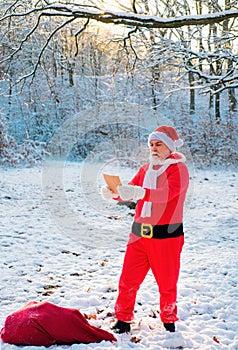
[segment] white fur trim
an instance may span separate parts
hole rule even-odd
[[[182,153],[178,152],[175,153],[175,154],[180,156],[180,158],[169,158],[165,159],[163,163],[161,164],[174,164],[182,162],[184,162],[182,163],[186,162],[186,158]]]
[[[184,143],[182,139],[179,139],[174,141],[176,147],[180,147],[183,146]]]
[[[151,140],[159,140],[166,144],[169,149],[173,152],[175,151],[175,145],[173,140],[164,133],[162,132],[153,132],[149,135],[148,140],[148,145],[149,145]]]

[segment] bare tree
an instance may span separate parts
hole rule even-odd
[[[156,109],[159,103],[158,92],[161,68],[173,67],[175,79],[177,75],[176,71],[179,67],[180,80],[183,73],[188,79],[188,89],[190,96],[190,114],[194,113],[196,107],[195,92],[199,91],[211,94],[210,105],[214,105],[216,120],[220,120],[220,95],[222,91],[228,90],[230,109],[235,111],[236,107],[235,89],[238,85],[237,62],[237,55],[234,51],[234,46],[238,12],[238,7],[235,1],[225,0],[223,9],[217,0],[210,0],[205,3],[199,0],[195,0],[197,15],[193,14],[191,3],[186,0],[162,0],[158,1],[148,0],[134,0],[126,6],[118,2],[120,12],[105,9],[103,0],[77,4],[72,1],[66,0],[52,4],[47,0],[40,0],[33,4],[32,0],[26,0],[23,6],[21,1],[16,0],[6,4],[0,22],[2,40],[7,34],[9,43],[8,50],[0,50],[1,63],[8,66],[9,72],[10,90],[13,83],[28,81],[36,76],[36,72],[41,68],[46,72],[46,67],[50,64],[56,77],[59,69],[62,73],[62,63],[57,56],[56,51],[64,58],[64,71],[68,73],[69,85],[74,86],[75,58],[81,51],[82,68],[84,57],[80,46],[86,44],[82,40],[82,35],[97,22],[121,26],[121,41],[126,54],[123,59],[128,58],[127,72],[132,79],[136,62],[140,65],[146,56],[151,60],[147,68],[150,72],[151,99],[153,108]],[[107,60],[100,48],[95,42],[91,42],[91,49],[87,43],[87,52],[90,59],[86,65],[91,74],[95,76],[94,83],[95,92],[98,92],[98,75],[102,74],[102,64],[106,65]],[[56,45],[53,41],[61,32],[65,49]],[[146,54],[141,57],[139,53],[141,44],[145,45],[143,49]],[[14,62],[24,61],[24,66],[19,68]],[[135,61],[131,64],[132,55]],[[54,89],[54,84],[50,86]],[[50,62],[48,59],[51,54]]]
[[[100,8],[95,4],[77,5],[69,1],[64,1],[52,4],[46,0],[38,0],[34,6],[30,0],[25,2],[23,7],[21,0],[16,0],[5,5],[5,11],[0,19],[0,23],[8,25],[8,32],[13,30],[15,23],[24,23],[24,30],[18,32],[16,40],[18,43],[17,47],[12,47],[10,54],[6,55],[1,61],[3,63],[17,56],[25,48],[27,44],[34,36],[37,31],[41,31],[47,24],[48,19],[54,17],[55,21],[55,25],[48,35],[45,42],[41,47],[32,70],[20,78],[25,79],[30,76],[34,76],[39,65],[44,52],[55,34],[65,27],[75,22],[78,27],[74,34],[76,39],[89,23],[92,20],[108,24],[133,27],[160,29],[164,28],[180,28],[184,26],[194,26],[198,25],[203,26],[209,24],[219,23],[229,19],[238,17],[238,8],[202,15],[189,15],[178,17],[167,18],[141,14],[133,13],[133,7],[136,8],[135,0],[132,4],[131,12],[123,12],[107,11],[102,7]],[[235,76],[225,78],[225,85],[231,84],[238,79]],[[27,23],[30,23],[29,28],[25,28]]]
[[[188,76],[189,86],[184,88],[189,88],[190,94],[190,115],[195,111],[195,90],[210,94],[210,108],[214,107],[214,114],[218,122],[220,119],[220,97],[222,91],[228,90],[229,101],[230,109],[236,105],[235,90],[237,86],[237,53],[235,49],[235,45],[237,41],[235,33],[237,29],[235,20],[225,20],[222,24],[210,23],[208,27],[199,26],[189,26],[181,28],[172,29],[172,34],[169,40],[160,36],[157,40],[157,47],[154,48],[153,56],[156,54],[159,63],[166,62],[172,67],[186,70]],[[210,13],[223,10],[215,0],[209,3],[209,9]],[[207,10],[200,1],[197,7],[199,14]],[[184,10],[186,16],[189,12],[189,4],[185,2],[186,6]],[[223,6],[228,6],[226,1]],[[177,1],[173,1],[174,7]],[[167,10],[172,11],[171,7]],[[170,2],[167,1],[168,7]]]

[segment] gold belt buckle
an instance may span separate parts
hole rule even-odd
[[[142,223],[141,226],[141,236],[145,238],[152,238],[153,236],[153,226],[150,224],[146,224]]]

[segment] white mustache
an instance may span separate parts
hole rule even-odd
[[[162,160],[156,157],[159,157],[159,154],[154,152],[152,153],[151,153],[149,158],[150,162],[154,165],[160,165],[164,164],[164,160]]]

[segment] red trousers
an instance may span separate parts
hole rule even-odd
[[[160,239],[139,238],[131,233],[125,255],[123,267],[119,283],[119,294],[115,306],[115,314],[117,318],[122,321],[128,322],[132,320],[134,316],[134,308],[137,292],[140,286],[147,274],[150,268],[151,268],[159,289],[160,297],[160,315],[162,323],[172,323],[178,320],[176,303],[177,295],[177,283],[179,275],[180,263],[180,256],[184,241],[184,236],[172,238]]]

